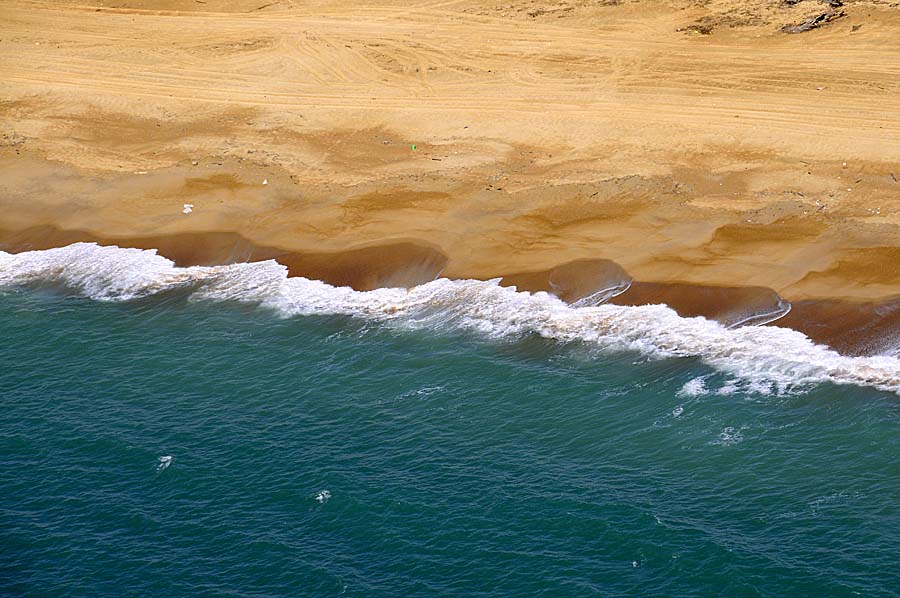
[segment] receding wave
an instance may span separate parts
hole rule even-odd
[[[0,252],[0,288],[52,283],[59,284],[100,301],[125,301],[184,288],[193,300],[252,302],[286,316],[315,315],[346,315],[415,328],[465,330],[490,338],[510,339],[534,334],[563,343],[586,343],[604,351],[634,351],[649,357],[696,357],[756,391],[782,393],[824,382],[862,385],[900,394],[900,358],[888,355],[849,357],[812,342],[800,332],[784,328],[760,326],[727,327],[702,317],[683,318],[665,305],[571,305],[548,293],[521,292],[493,281],[440,279],[410,288],[383,288],[364,292],[298,277],[289,279],[287,268],[273,260],[220,266],[179,267],[154,251],[101,246],[91,243],[78,243],[66,247],[15,254]]]

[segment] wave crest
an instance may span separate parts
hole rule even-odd
[[[344,315],[420,328],[467,330],[492,338],[508,339],[533,334],[564,343],[586,342],[606,351],[635,351],[650,357],[695,357],[760,389],[770,388],[780,393],[822,382],[868,386],[900,394],[900,359],[893,356],[851,357],[842,355],[790,329],[765,326],[726,327],[701,317],[683,318],[664,305],[622,306],[605,304],[594,306],[571,305],[546,292],[528,293],[490,281],[440,279],[408,289],[386,288],[363,292],[303,278],[289,278],[287,268],[272,260],[223,266],[178,267],[154,251],[76,243],[67,247],[14,254],[0,252],[0,287],[13,287],[46,282],[61,284],[91,298],[103,301],[125,301],[178,289],[187,289],[194,300],[251,302],[285,315]]]

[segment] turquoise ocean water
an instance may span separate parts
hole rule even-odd
[[[663,308],[573,307],[485,283],[439,281],[416,291],[357,293],[284,277],[276,264],[180,270],[151,253],[81,246],[63,251],[0,256],[0,398],[0,596],[895,596],[900,588],[900,375],[897,358],[845,359],[785,331],[724,331],[705,321],[679,319]]]

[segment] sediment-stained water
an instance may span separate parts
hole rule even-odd
[[[844,357],[790,330],[768,327],[727,328],[701,318],[681,318],[663,306],[571,306],[550,295],[523,293],[491,282],[438,280],[409,290],[385,289],[363,293],[287,276],[275,262],[181,269],[151,252],[79,245],[52,251],[0,255],[0,328],[2,343],[0,443],[0,593],[25,596],[172,595],[646,595],[885,596],[900,588],[900,519],[898,359],[889,355]]]

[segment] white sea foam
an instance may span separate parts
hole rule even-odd
[[[717,439],[711,442],[710,444],[725,446],[731,446],[743,442],[743,428],[737,429],[733,427],[726,427],[719,435]]]
[[[730,379],[722,386],[716,391],[716,394],[725,396],[733,394],[739,390],[740,390],[739,381],[734,379]]]
[[[692,379],[685,383],[679,391],[677,396],[699,396],[707,393],[707,389],[705,383],[705,376],[701,376]]]
[[[792,305],[788,302],[778,297],[775,307],[767,312],[757,313],[743,316],[732,322],[727,323],[729,328],[736,328],[748,325],[761,325],[773,322],[787,315],[792,310]]]
[[[0,253],[0,288],[42,283],[60,284],[100,301],[124,301],[181,288],[189,292],[192,299],[252,302],[274,310],[285,316],[312,315],[345,315],[416,328],[466,330],[491,338],[512,338],[533,334],[563,342],[586,342],[606,351],[636,351],[650,357],[695,357],[729,374],[748,388],[784,392],[822,382],[870,386],[900,394],[900,359],[895,356],[847,357],[812,342],[799,332],[777,327],[752,326],[730,329],[704,318],[682,318],[663,304],[635,307],[610,305],[572,306],[547,293],[526,293],[488,281],[441,279],[409,289],[380,289],[364,293],[303,278],[287,278],[287,268],[273,261],[224,266],[179,268],[156,252],[80,243],[61,248],[15,254]]]
[[[627,280],[615,284],[611,286],[594,292],[574,302],[572,306],[579,307],[594,306],[602,304],[610,299],[622,294],[631,288],[632,284],[632,280]]]

